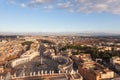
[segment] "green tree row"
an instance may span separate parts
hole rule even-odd
[[[79,45],[67,45],[65,46],[60,49],[59,50],[59,51],[63,51],[67,49],[74,49],[79,51],[71,53],[74,55],[80,54],[79,50],[80,52],[80,50],[85,53],[87,54],[91,54],[91,57],[95,59],[95,58],[108,59],[109,59],[114,56],[120,56],[120,52],[118,51],[113,50],[109,51],[100,52],[97,48],[97,47],[94,46],[94,47],[83,46]]]

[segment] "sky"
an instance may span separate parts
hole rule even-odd
[[[99,32],[116,33],[120,33],[120,0],[0,0],[0,32]]]

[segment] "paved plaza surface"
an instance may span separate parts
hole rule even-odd
[[[24,64],[18,65],[20,66],[15,67],[15,71],[16,69],[17,73],[24,72],[28,72],[25,74],[32,72],[37,72],[43,70],[43,71],[47,70],[48,73],[50,70],[55,70],[53,71],[58,72],[58,66],[59,64],[53,60],[49,58],[45,57],[43,57],[43,64],[40,63],[40,57],[37,57],[35,58],[30,62]]]
[[[30,60],[30,62],[19,65],[14,68],[16,72],[17,77],[18,76],[22,76],[23,73],[25,73],[25,75],[30,75],[30,72],[36,72],[37,74],[38,71],[42,71],[43,69],[44,74],[46,70],[48,74],[50,70],[52,70],[56,73],[58,73],[59,69],[58,71],[58,67],[59,63],[56,61],[50,58],[43,55],[44,49],[44,48],[41,44],[40,49],[40,56],[36,57],[34,59],[33,58],[31,62]],[[41,65],[41,61],[42,59],[42,63]]]

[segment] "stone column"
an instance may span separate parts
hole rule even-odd
[[[11,78],[14,79],[14,77],[15,76],[11,75]]]
[[[52,70],[52,74],[54,74],[54,70]]]
[[[51,74],[51,69],[49,72],[50,76]]]
[[[68,70],[66,70],[66,73],[68,73]]]
[[[59,71],[59,75],[61,73],[60,69]]]
[[[47,70],[45,70],[45,74],[47,74]]]
[[[78,69],[77,72],[78,74]]]
[[[0,80],[3,80],[3,76],[2,77],[1,75]]]
[[[35,74],[37,73],[33,72],[33,76],[37,75]]]
[[[14,73],[14,78],[16,78],[16,73]]]
[[[43,70],[41,70],[41,74],[43,74]]]
[[[32,77],[32,72],[30,72],[30,76]]]
[[[25,72],[23,72],[23,77],[25,77]]]
[[[40,76],[40,71],[38,71],[38,76]]]

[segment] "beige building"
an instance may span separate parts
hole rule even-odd
[[[3,66],[0,66],[0,73],[3,73],[4,71],[4,70]]]
[[[120,57],[116,56],[117,57],[113,57],[110,59],[110,63],[114,65],[115,63],[120,64]]]
[[[104,46],[97,46],[98,50],[101,52],[107,51],[111,51],[112,49],[112,47]]]
[[[91,60],[93,59],[91,59],[89,54],[82,54],[82,56],[81,54],[79,58],[80,62],[78,66],[79,73],[87,80],[103,80],[106,79],[104,80],[114,78],[114,72],[103,66],[93,61]]]
[[[114,66],[116,70],[120,71],[120,57],[116,56],[117,57],[113,57],[110,59],[110,63]]]

